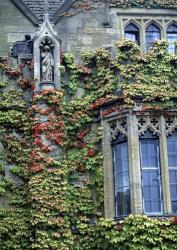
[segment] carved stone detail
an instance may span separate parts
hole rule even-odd
[[[156,117],[148,115],[143,115],[145,116],[136,116],[137,123],[135,124],[134,124],[137,128],[137,132],[139,136],[143,134],[148,130],[152,131],[154,133],[152,134],[160,135],[160,117]],[[127,116],[110,121],[109,124],[111,136],[112,141],[113,140],[115,140],[117,135],[119,133],[127,137],[128,135],[128,127]],[[177,128],[177,117],[176,120],[176,125],[175,125]]]
[[[175,130],[176,128],[177,130],[177,117],[167,117],[169,118],[165,118],[165,131],[166,135],[171,135]]]
[[[141,117],[137,117],[138,133],[140,135],[144,134],[148,129],[154,133],[152,134],[156,134],[158,135],[160,134],[159,127],[159,122],[160,124],[159,118],[158,118],[151,116],[139,116]]]
[[[117,134],[120,133],[127,137],[128,136],[127,131],[128,124],[127,123],[127,117],[123,117],[125,118],[118,119],[110,122],[110,126],[111,136],[112,140],[116,139]]]
[[[41,78],[43,82],[47,81],[52,82],[54,81],[54,59],[53,54],[54,44],[49,38],[45,38],[41,43],[40,45],[41,51]]]

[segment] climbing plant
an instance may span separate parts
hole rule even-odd
[[[127,218],[117,222],[104,218],[103,192],[103,155],[101,147],[103,133],[100,121],[100,108],[107,107],[101,114],[103,117],[116,111],[120,112],[134,108],[136,97],[142,97],[142,111],[155,111],[161,113],[176,109],[177,85],[177,56],[168,54],[166,41],[155,42],[154,46],[147,54],[141,53],[139,47],[132,42],[127,40],[116,42],[116,55],[114,56],[105,49],[82,53],[82,64],[75,65],[73,56],[69,54],[63,55],[62,74],[62,90],[43,90],[38,93],[33,94],[34,82],[25,77],[25,69],[32,66],[31,62],[14,69],[10,68],[6,58],[0,58],[0,64],[2,79],[0,86],[0,132],[1,136],[0,191],[0,248],[8,250],[13,249],[69,250],[102,249],[126,250],[130,249],[143,250],[177,249],[177,236],[176,217],[156,219],[141,215],[135,216],[131,215]],[[24,96],[26,90],[29,94],[31,103],[30,107]]]
[[[172,1],[166,0],[107,0],[108,4],[110,4],[112,6],[116,6],[125,8],[129,7],[148,8],[170,8],[175,9],[177,7],[177,3],[176,0],[170,0]]]
[[[30,249],[33,229],[30,224],[30,212],[28,208],[27,196],[28,190],[28,182],[29,178],[28,171],[28,165],[30,153],[30,134],[28,118],[28,109],[26,106],[23,96],[23,92],[21,88],[19,88],[18,81],[22,76],[22,69],[20,66],[16,69],[12,69],[8,64],[7,57],[0,58],[0,71],[1,75],[0,90],[0,136],[1,136],[0,153],[1,164],[0,179],[0,249]]]

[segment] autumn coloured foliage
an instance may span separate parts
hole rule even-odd
[[[82,57],[83,64],[75,65],[73,56],[69,54],[63,55],[62,76],[62,90],[44,90],[34,94],[34,80],[26,78],[25,69],[32,73],[33,62],[27,62],[16,69],[11,69],[8,64],[7,58],[0,58],[0,64],[2,79],[0,86],[0,132],[1,136],[0,193],[1,197],[0,220],[0,249],[5,250],[39,249],[44,250],[81,250],[106,249],[119,250],[177,249],[177,236],[176,217],[156,218],[151,218],[141,215],[135,216],[131,215],[123,220],[104,219],[103,162],[102,143],[103,131],[101,124],[101,118],[115,112],[121,112],[134,108],[136,97],[141,97],[142,103],[142,113],[146,111],[166,112],[172,109],[176,111],[177,83],[177,56],[168,54],[167,49],[167,43],[163,41],[156,42],[148,54],[143,54],[135,44],[127,40],[116,43],[116,57],[104,49],[84,53]],[[28,93],[29,100],[24,99],[24,93]]]

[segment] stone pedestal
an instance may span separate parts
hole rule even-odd
[[[55,88],[55,83],[53,82],[46,82],[48,81],[40,83],[40,91],[47,90],[55,90],[56,86]]]

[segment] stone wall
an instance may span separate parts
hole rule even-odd
[[[34,34],[36,28],[27,18],[11,1],[11,0],[0,1],[0,56],[4,55],[8,55],[11,47],[13,43],[19,40],[23,40],[25,34]]]
[[[136,24],[140,27],[140,37],[141,49],[144,50],[145,46],[145,28],[151,20],[154,20],[161,30],[162,38],[166,39],[166,28],[171,21],[177,21],[177,10],[159,9],[146,9],[132,8],[126,9],[114,7],[109,8],[104,2],[100,1],[101,2],[93,5],[92,4],[90,9],[85,10],[71,9],[56,23],[54,28],[57,32],[62,41],[62,49],[63,53],[69,52],[74,54],[78,62],[81,52],[84,51],[93,50],[102,47],[112,47],[118,39],[122,39],[124,36],[124,27],[130,20],[134,20]],[[5,55],[9,54],[10,46],[15,42],[19,40],[23,40],[25,34],[33,35],[37,31],[38,27],[34,26],[28,19],[10,0],[6,0],[0,4],[0,55]]]
[[[113,27],[109,26],[109,17],[108,10],[105,4],[103,2],[102,4],[84,12],[82,11],[72,16],[68,15],[62,17],[56,25],[54,29],[58,32],[58,34],[62,41],[62,51],[74,53],[77,58],[81,51],[91,50],[102,47],[109,47],[114,44],[117,39],[117,33]],[[25,34],[33,35],[37,31],[38,27],[35,27],[28,19],[10,0],[7,0],[0,4],[0,16],[1,20],[0,25],[0,55],[8,55],[11,47],[13,43],[19,40],[23,40]]]
[[[64,52],[72,52],[77,58],[79,53],[82,51],[90,50],[102,47],[109,47],[114,44],[118,37],[116,30],[109,25],[109,13],[106,5],[102,3],[97,8],[87,11],[78,13],[77,15],[63,17],[56,25],[57,32],[61,38],[62,42],[62,48]]]

